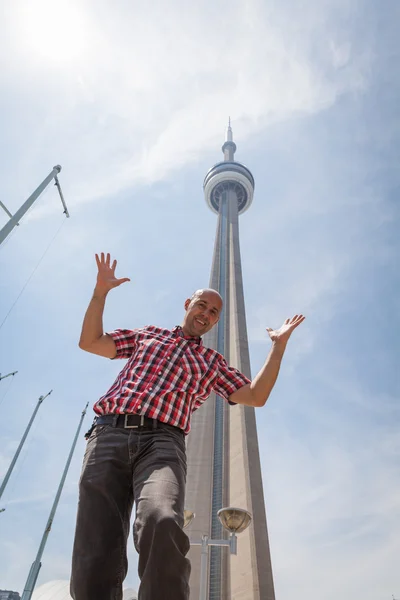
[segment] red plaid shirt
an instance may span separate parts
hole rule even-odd
[[[116,345],[117,351],[116,358],[129,359],[109,390],[94,406],[94,410],[98,415],[134,413],[150,417],[180,428],[188,433],[190,429],[190,418],[193,411],[200,407],[213,391],[227,400],[231,394],[250,382],[247,378],[236,369],[228,366],[223,356],[214,350],[203,346],[201,338],[185,338],[181,327],[176,327],[171,331],[153,326],[148,326],[141,329],[129,330],[120,329],[109,333]]]

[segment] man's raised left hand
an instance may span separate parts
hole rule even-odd
[[[297,327],[305,320],[305,316],[301,315],[296,315],[290,319],[286,319],[284,323],[280,328],[275,330],[271,328],[267,328],[268,335],[273,343],[279,343],[286,344],[293,331]]]

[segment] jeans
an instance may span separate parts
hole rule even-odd
[[[161,424],[157,429],[127,429],[103,425],[96,426],[88,441],[80,482],[78,511],[72,562],[71,595],[74,600],[122,600],[122,585],[127,573],[127,545],[133,501],[136,505],[136,516],[134,526],[134,543],[139,556],[138,570],[140,579],[139,600],[189,600],[190,561],[185,557],[191,545],[183,529],[183,520],[186,472],[186,458],[184,434],[178,429]]]

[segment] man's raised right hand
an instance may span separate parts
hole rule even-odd
[[[95,256],[98,269],[97,280],[95,289],[95,293],[106,294],[112,289],[121,285],[121,284],[131,280],[128,278],[117,279],[115,275],[115,270],[118,262],[115,260],[111,263],[110,254],[101,253],[100,258],[97,253]]]

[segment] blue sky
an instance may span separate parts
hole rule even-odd
[[[95,280],[94,252],[109,251],[119,260],[118,273],[133,280],[109,296],[105,317],[105,329],[153,324],[169,327],[181,321],[185,297],[208,282],[217,219],[202,199],[202,182],[207,169],[222,158],[220,150],[229,114],[232,120],[238,159],[250,167],[257,183],[253,205],[240,221],[246,304],[253,374],[259,369],[269,349],[265,328],[279,326],[286,317],[302,311],[308,318],[292,338],[277,386],[266,407],[256,412],[277,598],[284,600],[388,599],[400,596],[398,561],[400,553],[399,321],[398,150],[400,142],[398,4],[332,0],[282,3],[256,0],[201,2],[191,5],[180,0],[145,3],[36,0],[34,12],[27,0],[4,1],[0,33],[2,54],[6,57],[0,72],[0,166],[1,200],[14,212],[57,162],[64,167],[59,177],[72,218],[65,220],[56,190],[51,186],[0,250],[0,322],[4,318],[60,226],[60,231],[0,331],[0,372],[19,371],[17,377],[0,381],[0,473],[6,470],[38,397],[54,389],[41,410],[1,505],[7,508],[0,516],[0,588],[22,590],[37,548],[83,407],[103,394],[122,365],[81,352],[77,345],[82,320]],[[38,583],[69,577],[79,473],[85,444],[81,435],[43,559]],[[135,552],[130,541],[130,571],[125,585],[137,587]],[[0,213],[0,227],[8,220]]]

